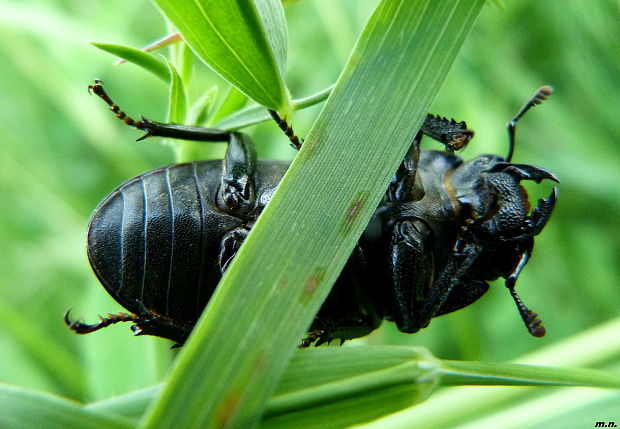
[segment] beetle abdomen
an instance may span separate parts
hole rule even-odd
[[[124,184],[103,201],[91,219],[88,234],[88,256],[94,272],[111,295],[130,311],[139,313],[146,309],[153,313],[176,320],[195,321],[203,309],[220,277],[220,270],[216,260],[224,233],[242,224],[242,220],[219,211],[214,204],[222,169],[220,161],[205,161],[177,165],[157,169],[137,177]]]

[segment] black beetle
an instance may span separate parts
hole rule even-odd
[[[525,307],[514,290],[516,280],[531,255],[535,237],[548,222],[557,198],[556,188],[531,211],[521,180],[558,180],[550,171],[530,165],[511,163],[516,123],[525,112],[551,94],[551,87],[541,87],[509,124],[509,153],[505,159],[495,155],[482,155],[466,163],[452,152],[465,146],[473,135],[464,122],[428,115],[340,276],[312,324],[301,346],[364,336],[376,329],[383,319],[393,320],[401,332],[413,333],[427,326],[432,318],[463,308],[480,298],[488,288],[488,282],[502,276],[530,333],[540,338],[546,332],[536,314]],[[92,325],[70,320],[68,311],[64,319],[73,331],[82,335],[121,321],[131,321],[133,333],[160,336],[181,344],[186,340],[224,272],[273,193],[289,164],[284,162],[257,159],[252,142],[243,133],[156,122],[143,118],[137,122],[121,111],[104,90],[99,80],[88,88],[105,100],[117,117],[129,125],[147,132],[141,139],[154,136],[213,142],[229,142],[225,159],[185,163],[156,169],[129,180],[106,198],[93,213],[88,232],[88,257],[95,273],[108,292],[131,313],[111,314]],[[418,149],[424,133],[447,146],[447,152]],[[286,122],[271,110],[271,114],[296,149],[302,145]]]

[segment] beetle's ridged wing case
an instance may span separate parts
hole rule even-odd
[[[103,201],[91,219],[88,236],[88,257],[95,273],[108,292],[132,313],[141,313],[145,308],[151,312],[179,321],[195,321],[210,297],[220,277],[217,259],[223,234],[241,224],[241,220],[217,210],[214,205],[222,170],[221,161],[204,161],[160,168],[137,177],[121,186]]]

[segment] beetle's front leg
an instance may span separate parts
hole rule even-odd
[[[420,200],[424,195],[423,188],[415,186],[416,176],[420,153],[420,143],[423,135],[426,135],[444,144],[447,150],[452,151],[461,149],[473,138],[474,132],[468,129],[464,121],[458,122],[453,119],[449,120],[445,118],[428,114],[410,146],[408,151],[393,178],[386,193],[386,197],[389,202],[411,202]]]
[[[411,202],[420,200],[423,196],[423,192],[421,188],[417,188],[414,186],[420,153],[419,147],[423,132],[419,131],[416,135],[408,151],[391,181],[386,192],[386,199],[390,202]]]
[[[438,141],[444,144],[449,151],[461,150],[474,136],[474,132],[468,128],[464,121],[458,122],[453,119],[428,114],[421,128],[421,132]]]

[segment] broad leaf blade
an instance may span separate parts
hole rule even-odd
[[[166,386],[145,420],[145,427],[250,427],[256,423],[298,343],[329,291],[380,199],[390,179],[408,148],[463,41],[483,4],[483,0],[439,2],[428,0],[384,0],[369,21],[347,66],[303,147],[278,189],[231,265],[181,354]]]
[[[287,31],[286,20],[282,4],[280,0],[256,0],[254,4],[263,26],[269,43],[277,64],[280,75],[285,77],[286,73],[287,49],[288,34]]]
[[[278,40],[286,35],[286,30],[281,28],[283,20],[277,15],[282,14],[280,3],[270,0],[257,0],[253,1],[241,0],[220,1],[208,0],[153,0],[178,30],[197,56],[215,71],[255,101],[272,109],[286,109],[288,105],[288,98],[283,75],[285,52],[286,41]]]

